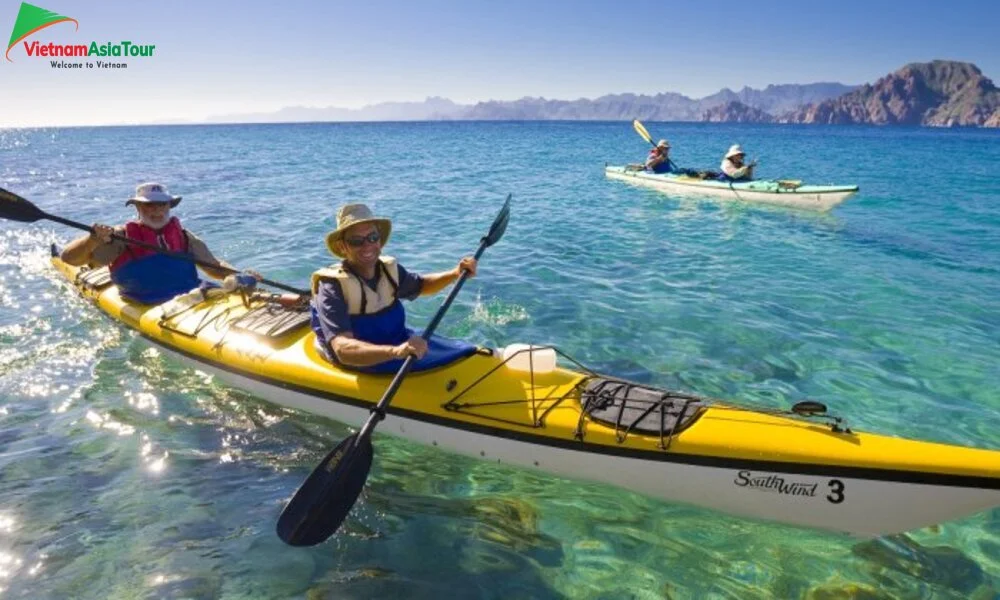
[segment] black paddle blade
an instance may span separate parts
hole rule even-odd
[[[357,433],[344,440],[326,456],[297,491],[280,516],[277,525],[277,533],[281,540],[292,546],[312,546],[323,542],[336,532],[351,510],[365,484],[373,460],[373,448],[367,435],[356,447]]]
[[[0,217],[11,220],[22,222],[31,223],[37,221],[46,217],[46,214],[26,199],[5,189],[0,188]]]
[[[510,213],[510,205],[512,194],[508,194],[505,203],[495,219],[488,233],[482,240],[486,247],[494,245],[503,235],[508,225]]]

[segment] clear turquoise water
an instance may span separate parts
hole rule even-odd
[[[988,131],[669,124],[647,124],[655,137],[668,137],[681,164],[713,167],[726,147],[737,142],[762,159],[760,175],[861,185],[861,194],[827,215],[673,197],[604,180],[602,164],[641,160],[647,148],[626,123],[428,123],[0,130],[0,184],[54,213],[86,222],[120,222],[131,215],[122,202],[140,180],[159,179],[185,198],[177,212],[219,255],[275,279],[302,286],[313,269],[330,261],[322,240],[339,203],[361,199],[396,221],[389,252],[417,271],[444,269],[472,250],[508,191],[516,197],[510,227],[442,324],[442,333],[492,345],[550,342],[599,370],[712,395],[783,406],[807,397],[824,401],[859,429],[1000,449],[1000,177],[1000,134]],[[345,425],[277,408],[162,357],[74,295],[48,265],[48,243],[69,241],[76,233],[55,224],[0,225],[0,598],[363,598],[376,597],[593,598],[995,598],[1000,596],[1000,510],[869,543],[656,501],[618,489],[485,464],[381,436],[367,492],[341,534],[325,545],[307,550],[284,547],[272,531],[283,503],[327,449],[349,432]],[[438,306],[440,298],[409,304],[411,323],[424,325]]]

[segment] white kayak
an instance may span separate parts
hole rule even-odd
[[[742,182],[726,182],[682,174],[659,174],[617,166],[605,166],[606,177],[678,194],[707,196],[747,202],[756,202],[826,212],[858,192],[859,187],[855,185],[836,186],[832,185],[805,185],[801,181],[781,180],[758,180]]]

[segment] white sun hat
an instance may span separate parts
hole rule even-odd
[[[171,195],[161,183],[150,182],[138,185],[134,196],[127,201],[126,205],[141,203],[145,204],[156,203],[169,203],[171,208],[175,207],[181,201],[182,197]]]

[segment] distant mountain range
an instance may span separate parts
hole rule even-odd
[[[453,117],[470,106],[457,104],[448,99],[437,97],[430,97],[421,102],[387,102],[366,106],[360,109],[351,109],[332,107],[286,107],[274,112],[224,115],[209,117],[206,121],[212,123],[302,122],[345,121],[412,121],[439,120]]]
[[[487,101],[469,105],[456,103],[444,98],[432,97],[420,102],[392,102],[376,104],[357,109],[330,107],[286,107],[274,112],[212,116],[206,121],[213,123],[336,121],[485,120],[630,120],[634,118],[664,121],[699,121],[707,110],[732,102],[739,102],[762,111],[783,113],[808,103],[833,98],[850,91],[856,87],[837,83],[770,85],[761,90],[745,87],[736,93],[727,88],[698,100],[671,91],[654,95],[620,94],[607,95],[596,99],[560,100],[527,97],[512,101]]]
[[[739,102],[757,110],[785,112],[807,103],[832,98],[850,91],[855,87],[836,83],[770,85],[762,91],[746,87],[736,93],[727,88],[698,100],[680,94],[669,92],[653,95],[619,94],[603,96],[593,100],[581,99],[572,101],[529,98],[505,102],[495,101],[481,102],[457,114],[454,118],[484,120],[537,120],[552,119],[575,120],[630,120],[634,118],[658,121],[701,121],[706,111],[731,102]]]
[[[903,125],[1000,127],[1000,90],[972,63],[936,60],[929,63],[909,64],[871,84],[856,86],[832,83],[770,85],[762,90],[745,87],[737,92],[725,88],[714,94],[698,99],[671,92],[648,95],[627,93],[607,95],[595,99],[557,100],[527,97],[512,101],[488,101],[469,105],[434,96],[421,102],[386,102],[357,109],[304,107],[287,107],[275,112],[213,116],[206,121],[212,123],[339,121],[510,120],[630,120],[635,118],[654,121],[752,122]]]

